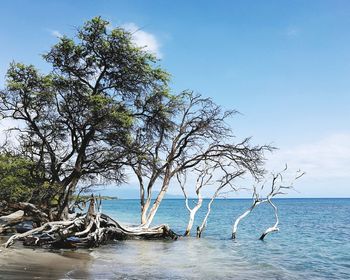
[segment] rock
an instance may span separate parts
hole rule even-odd
[[[33,229],[34,227],[34,225],[32,221],[24,221],[26,222],[22,222],[16,225],[16,229],[17,233],[23,233]]]
[[[72,236],[67,238],[66,239],[67,242],[76,243],[80,243],[81,241],[81,239],[77,237]]]

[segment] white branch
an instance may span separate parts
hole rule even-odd
[[[268,200],[269,204],[273,207],[274,211],[275,218],[276,220],[275,224],[271,227],[270,227],[263,233],[259,239],[262,240],[269,234],[273,232],[275,232],[279,231],[278,224],[279,224],[278,209],[272,202],[270,198]]]

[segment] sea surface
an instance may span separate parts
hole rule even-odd
[[[250,205],[251,201],[242,199],[215,200],[203,238],[182,238],[176,241],[131,241],[115,242],[95,249],[70,251],[64,250],[48,252],[42,249],[23,249],[18,246],[0,251],[0,279],[84,279],[350,279],[350,199],[275,199],[280,218],[280,231],[267,236],[265,241],[258,240],[261,233],[275,222],[272,208],[267,205],[258,206],[240,225],[235,242],[230,239],[233,220]],[[189,216],[182,200],[163,200],[154,224],[167,223],[176,233],[183,233]],[[111,200],[103,202],[103,212],[122,222],[135,224],[139,223],[139,200]],[[205,213],[207,200],[196,218],[193,235]]]

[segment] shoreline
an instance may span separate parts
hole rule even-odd
[[[89,264],[93,263],[93,258],[88,250],[84,251],[77,251],[59,250],[55,251],[46,249],[26,247],[17,244],[14,248],[4,249],[3,247],[0,251],[0,279],[5,279],[7,280],[16,279],[84,279],[89,278]],[[2,245],[8,238],[1,235],[0,242]]]

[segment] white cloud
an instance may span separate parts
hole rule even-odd
[[[160,51],[160,44],[154,34],[145,31],[134,23],[130,22],[131,23],[126,23],[121,26],[122,27],[128,31],[132,33],[133,40],[136,45],[140,47],[144,47],[145,49],[146,50],[154,54],[159,58],[163,57]]]
[[[136,24],[132,22],[122,24],[121,27],[128,31],[132,33],[132,38],[134,43],[139,47],[141,47],[155,55],[159,58],[162,58],[162,54],[160,50],[161,45],[155,35],[151,33],[145,31],[140,27]],[[48,32],[53,36],[57,38],[62,38],[63,34],[57,30],[47,29]],[[114,25],[110,24],[107,26],[108,30],[112,30]]]
[[[63,36],[59,31],[55,30],[50,30],[51,35],[58,38],[62,38]]]
[[[268,165],[275,169],[282,169],[286,162],[291,169],[292,170],[301,169],[307,173],[306,177],[309,179],[350,179],[350,133],[340,133],[331,135],[314,143],[308,143],[290,148],[286,150],[279,150],[272,155],[269,161]]]

